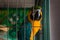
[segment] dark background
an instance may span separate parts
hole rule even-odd
[[[50,35],[51,40],[60,40],[60,0],[50,0],[50,28],[51,32],[50,30],[51,35],[51,37]]]

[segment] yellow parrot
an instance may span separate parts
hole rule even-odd
[[[29,15],[28,13],[28,18],[32,25],[31,33],[30,36],[30,40],[34,40],[34,36],[36,35],[39,30],[42,30],[42,23],[41,25],[42,17],[42,9],[40,8],[41,9],[37,9],[33,11],[30,11]]]

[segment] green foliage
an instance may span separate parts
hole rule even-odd
[[[15,8],[12,8],[8,10],[4,10],[4,9],[0,11],[0,18],[1,20],[4,19],[1,24],[2,25],[6,25],[7,27],[11,27],[8,32],[8,34],[10,38],[14,38],[15,40],[16,36],[16,27],[18,31],[21,29],[18,29],[22,26],[23,26],[24,21],[25,19],[23,18],[26,18],[28,14],[28,12],[31,10],[27,9],[20,8],[16,10]],[[19,20],[18,21],[14,21],[18,23],[14,26],[13,27],[13,23],[12,25],[8,18],[12,18],[11,17],[14,18],[12,17],[13,15],[14,14],[15,14],[19,16]],[[5,12],[6,12],[6,13],[5,14]]]

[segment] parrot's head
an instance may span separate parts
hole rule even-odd
[[[36,10],[32,13],[30,15],[30,19],[33,20],[40,20],[41,18],[41,13],[40,15],[41,10],[39,9]]]
[[[36,9],[33,9],[28,15],[29,22],[30,20],[31,22],[34,21],[41,21],[42,17],[42,9],[40,8]]]
[[[30,12],[28,15],[28,20],[31,22],[32,26],[41,26],[42,16],[42,9],[40,8],[36,8],[38,9],[34,9],[31,11]]]

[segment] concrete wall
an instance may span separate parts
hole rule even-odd
[[[50,28],[51,32],[50,30],[51,37],[50,40],[60,40],[60,0],[50,0],[50,18],[51,16],[50,21]]]

